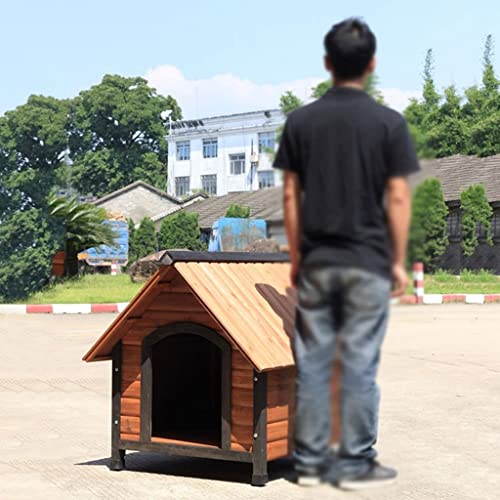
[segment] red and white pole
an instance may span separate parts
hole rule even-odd
[[[422,262],[417,262],[413,264],[413,273],[414,293],[416,300],[417,304],[422,304],[424,296],[424,266]]]
[[[117,271],[118,267],[115,261],[112,261],[111,266],[111,276],[115,276],[117,275]]]

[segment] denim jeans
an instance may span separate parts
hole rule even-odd
[[[377,436],[379,395],[376,379],[380,356],[380,350],[386,330],[391,282],[380,276],[360,269],[329,266],[302,268],[299,278],[298,289],[298,300],[294,349],[297,372],[297,388],[295,434],[295,458],[297,470],[320,466],[325,460],[329,452],[331,421],[331,373],[337,345],[342,364],[341,387],[341,439],[335,467],[344,474],[362,473],[376,456],[374,446]]]

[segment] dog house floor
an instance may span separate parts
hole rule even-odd
[[[200,336],[186,333],[170,336],[154,345],[152,357],[153,376],[152,413],[152,440],[159,438],[216,446],[221,446],[221,354],[219,349],[211,342]]]

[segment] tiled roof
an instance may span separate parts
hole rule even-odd
[[[262,218],[268,221],[283,219],[282,200],[282,187],[275,187],[253,191],[236,192],[217,197],[208,198],[208,199],[193,203],[183,209],[189,212],[194,212],[199,214],[199,222],[202,229],[211,228],[213,223],[220,218],[225,216],[226,211],[229,206],[234,203],[250,207],[250,216],[253,218]]]
[[[496,155],[483,158],[475,156],[454,155],[446,158],[421,161],[422,171],[411,180],[413,184],[420,182],[425,178],[432,177],[437,177],[441,182],[444,195],[446,201],[460,200],[460,192],[472,184],[480,184],[484,185],[489,202],[500,201],[500,155]]]

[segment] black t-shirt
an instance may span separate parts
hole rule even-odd
[[[384,204],[384,194],[388,178],[395,176],[405,176],[418,170],[419,166],[414,147],[404,119],[399,113],[379,104],[363,91],[345,87],[333,87],[322,98],[291,113],[287,119],[274,164],[276,168],[292,171],[299,175],[303,192],[302,221],[303,225],[302,254],[304,264],[325,264],[361,268],[390,278],[391,266],[391,248]]]

